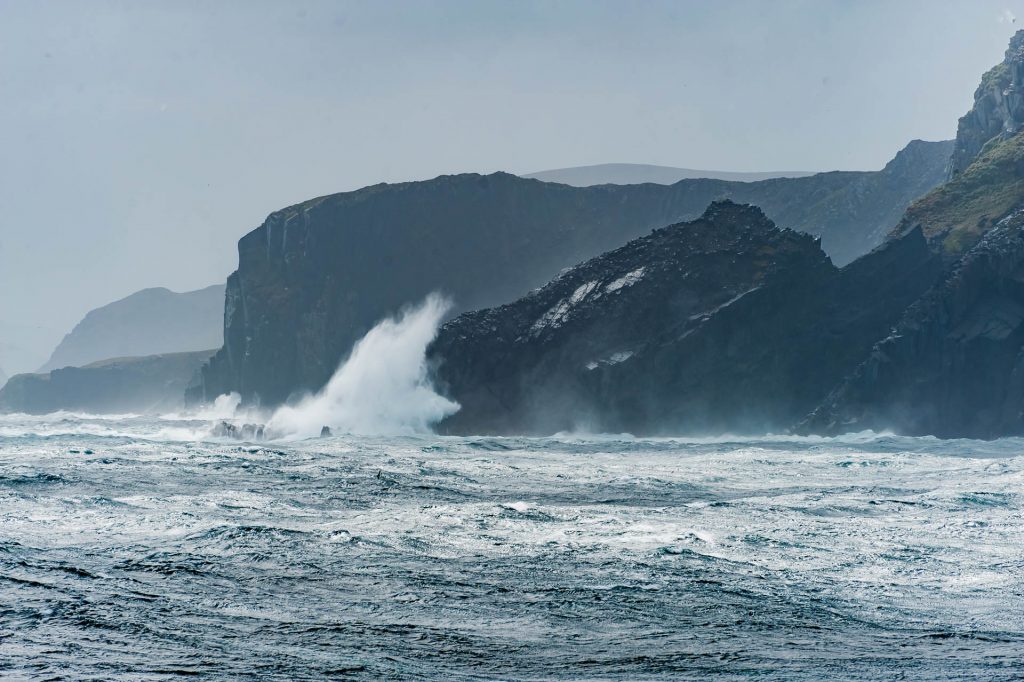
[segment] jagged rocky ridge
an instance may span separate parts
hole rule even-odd
[[[757,204],[781,224],[816,235],[836,262],[846,262],[878,244],[899,218],[907,204],[943,180],[952,144],[914,141],[881,171],[825,173],[803,178],[784,178],[748,183],[688,179],[670,186],[642,185],[576,188],[520,178],[509,174],[444,176],[430,181],[378,186],[316,199],[277,212],[239,242],[239,268],[228,280],[224,316],[224,345],[187,392],[190,402],[200,402],[236,390],[247,403],[278,404],[297,393],[322,388],[357,339],[379,320],[436,289],[453,296],[459,311],[491,306],[511,300],[544,283],[562,269],[613,248],[654,228],[697,217],[711,201],[724,197]]]
[[[935,281],[941,262],[928,249],[920,231],[911,231],[843,269],[835,268],[812,236],[777,228],[758,208],[720,201],[711,205],[699,220],[666,227],[569,270],[544,287],[511,304],[462,315],[444,326],[429,351],[440,391],[462,404],[462,409],[439,426],[446,433],[549,433],[576,429],[654,434],[778,431],[792,427],[859,363],[877,339],[885,334],[907,306]]]
[[[0,390],[0,412],[17,412],[41,414],[62,410],[96,413],[161,413],[180,409],[183,405],[184,390],[198,369],[214,354],[213,350],[195,352],[175,353],[139,357],[109,359],[80,367],[67,367],[44,373],[14,375]]]

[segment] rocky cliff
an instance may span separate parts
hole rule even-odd
[[[218,347],[223,341],[224,285],[215,285],[200,290],[179,293],[163,288],[152,288],[139,291],[127,297],[91,311],[62,340],[40,372],[69,366],[79,367],[108,358],[131,357],[199,350]]]
[[[911,204],[893,233],[897,234],[919,227],[935,248],[945,254],[947,261],[951,263],[964,254],[990,229],[1024,202],[1024,131],[1020,128],[1024,118],[1024,33],[1020,30],[1012,39],[1003,61],[983,75],[972,109],[960,119],[950,163],[949,180]]]
[[[971,110],[959,120],[957,136],[950,160],[949,175],[953,177],[964,170],[990,145],[1013,136],[1019,132],[1024,124],[1024,31],[1018,31],[1011,40],[1003,61],[984,74],[974,96],[974,104]]]
[[[82,411],[92,413],[159,413],[180,409],[183,405],[183,395],[188,382],[215,351],[203,351],[106,360],[79,367],[67,367],[44,373],[14,375],[0,390],[0,411],[40,414],[61,410]]]
[[[904,434],[986,438],[1024,434],[1024,210],[1018,210],[984,235],[944,277],[943,281],[910,307],[892,333],[879,342],[858,370],[831,394],[800,428],[807,432],[834,433],[867,429],[891,429]]]
[[[803,431],[832,433],[869,428],[952,437],[993,437],[1024,434],[1024,153],[1024,105],[1020,90],[1024,73],[1024,32],[1017,32],[1003,62],[984,75],[972,110],[961,119],[954,154],[952,180],[911,205],[895,234],[920,229],[947,266],[940,282],[906,311],[892,333],[880,340],[856,372],[842,382],[802,425]]]
[[[789,428],[827,395],[833,386],[855,368],[877,338],[885,334],[906,307],[935,281],[940,265],[918,230],[907,234],[843,269],[835,268],[812,237],[776,227],[758,208],[718,201],[696,221],[666,227],[569,270],[544,287],[511,304],[462,315],[444,326],[429,351],[440,390],[463,406],[440,426],[447,433],[547,433],[578,429],[649,434],[764,432]]]
[[[781,178],[752,183],[689,179],[667,187],[653,184],[578,188],[515,177],[509,174],[444,176],[427,182],[375,186],[312,200],[277,212],[239,242],[239,268],[228,280],[224,318],[224,345],[188,392],[191,401],[211,400],[222,392],[239,391],[247,402],[280,403],[296,392],[321,388],[356,340],[381,318],[437,289],[453,296],[458,310],[476,309],[510,301],[548,281],[557,272],[656,228],[697,217],[712,200],[727,198],[759,204],[778,223],[816,235],[833,260],[842,264],[875,246],[896,222],[909,202],[942,180],[952,143],[916,142],[905,148],[883,171],[826,173],[802,178]]]

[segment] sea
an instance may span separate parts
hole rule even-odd
[[[213,437],[213,422],[199,417],[59,414],[0,416],[0,678],[7,680],[661,680],[1024,680],[1024,440],[943,440],[865,433],[832,439],[783,436],[649,439],[620,435],[562,434],[551,439],[348,436],[244,442]]]

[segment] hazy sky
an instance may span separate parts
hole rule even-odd
[[[535,2],[505,0],[374,2],[258,0],[186,2],[0,0],[0,364],[41,364],[57,341],[87,310],[151,285],[187,290],[223,280],[236,264],[235,242],[274,209],[314,196],[379,182],[429,178],[444,173],[504,170],[520,172],[603,162],[637,162],[723,170],[878,169],[911,138],[950,139],[983,71],[1000,60],[1024,3],[999,1],[709,1]],[[27,348],[21,360],[4,359],[4,344]]]

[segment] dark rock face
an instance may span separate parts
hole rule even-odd
[[[530,180],[506,174],[445,176],[430,181],[369,187],[358,191],[320,198],[276,212],[239,242],[239,269],[228,279],[224,315],[224,346],[187,392],[190,402],[210,400],[223,393],[238,391],[247,403],[278,404],[294,393],[322,388],[357,339],[380,319],[438,289],[454,298],[457,312],[510,302],[562,270],[664,225],[697,217],[712,200],[727,198],[759,204],[778,223],[822,237],[823,246],[837,262],[847,262],[876,245],[898,219],[909,202],[942,180],[952,143],[913,142],[882,171],[825,173],[803,178],[782,178],[750,183],[687,179],[671,186],[651,185],[573,187]]]
[[[659,230],[563,273],[551,283],[512,304],[462,315],[444,326],[430,349],[440,390],[462,405],[462,409],[440,425],[447,433],[550,433],[566,430],[626,431],[637,434],[767,431],[791,427],[855,366],[908,305],[935,280],[939,266],[918,230],[890,243],[843,270],[834,267],[811,236],[777,228],[758,208],[723,202],[713,204],[700,219]]]
[[[913,204],[893,233],[899,235],[913,229],[921,229],[934,250],[942,256],[947,267],[940,281],[907,310],[891,333],[880,339],[864,362],[832,392],[798,427],[805,432],[835,433],[865,429],[891,429],[904,434],[989,438],[1024,434],[1024,212],[1024,30],[1013,37],[1003,62],[984,74],[972,109],[960,121],[949,181]]]
[[[156,413],[181,409],[183,393],[191,378],[215,351],[203,351],[106,360],[81,367],[68,367],[41,374],[23,374],[12,377],[0,391],[0,411],[40,414],[63,410],[76,410],[94,413]]]
[[[215,285],[199,290],[179,293],[163,288],[152,288],[139,291],[125,298],[90,311],[60,343],[40,372],[69,366],[79,367],[108,358],[133,357],[217,348],[223,341],[224,285]]]
[[[974,104],[971,110],[960,119],[954,148],[950,161],[950,178],[964,170],[979,156],[986,145],[1013,136],[1024,126],[1024,31],[1018,31],[1011,40],[1003,61],[983,75],[982,80],[974,95]]]
[[[893,333],[876,345],[868,358],[801,426],[804,431],[834,433],[865,429],[892,429],[904,434],[988,438],[1024,434],[1024,211],[1018,210],[990,231],[955,265],[942,281],[906,311]]]

